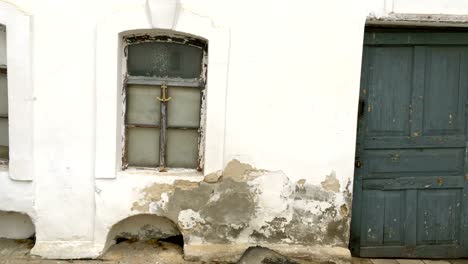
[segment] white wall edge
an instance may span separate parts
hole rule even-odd
[[[9,163],[9,176],[12,180],[25,181],[29,181],[33,180],[33,103],[35,99],[33,94],[32,81],[32,58],[31,45],[32,41],[31,26],[31,17],[12,3],[0,1],[0,23],[6,25],[7,35],[7,55],[8,77],[9,125],[9,154],[10,158]]]

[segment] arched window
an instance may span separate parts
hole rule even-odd
[[[204,130],[204,120],[202,116],[205,96],[207,43],[203,41],[188,37],[160,35],[152,36],[148,35],[124,36],[125,64],[126,68],[124,90],[125,141],[122,164],[124,168],[129,167],[143,167],[158,168],[162,173],[169,168],[185,168],[201,170],[202,150],[200,146]]]

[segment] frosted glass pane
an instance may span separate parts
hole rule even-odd
[[[127,65],[129,74],[133,76],[145,76],[166,77],[199,78],[201,71],[201,65],[203,53],[201,48],[177,43],[151,42],[146,43],[132,44],[128,46],[128,60]]]
[[[9,146],[9,142],[8,140],[9,136],[8,129],[8,119],[4,118],[0,118],[0,146]]]
[[[167,151],[167,166],[175,168],[196,168],[198,159],[198,137],[199,135],[197,130],[184,130],[168,129],[167,132],[168,132]]]
[[[199,88],[172,87],[170,87],[169,90],[171,98],[168,105],[168,126],[183,126],[198,127],[200,123],[200,114],[201,96],[201,92]]]
[[[127,135],[127,143],[126,147],[127,155],[127,163],[131,166],[157,167],[159,163],[159,129],[151,128],[129,128]]]
[[[0,74],[0,115],[8,115],[8,95],[7,82],[7,78],[6,74]]]
[[[127,97],[126,120],[127,124],[138,124],[155,125],[159,124],[160,120],[160,103],[157,99],[157,97],[160,97],[160,87],[155,86],[143,85],[129,85],[127,88]]]
[[[7,47],[6,46],[6,29],[4,25],[0,25],[0,65],[7,65],[6,51]]]
[[[0,146],[0,159],[7,160],[9,159],[9,147],[5,146]]]

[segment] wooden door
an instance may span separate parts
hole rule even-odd
[[[354,190],[352,225],[350,247],[353,255],[367,257],[451,258],[468,256],[468,205],[467,133],[468,47],[468,33],[419,31],[375,31],[366,31],[363,55]]]

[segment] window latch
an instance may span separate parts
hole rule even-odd
[[[172,97],[166,97],[167,88],[168,88],[165,81],[163,81],[161,86],[162,98],[158,97],[157,98],[158,100],[162,102],[166,102],[172,99],[170,98]]]

